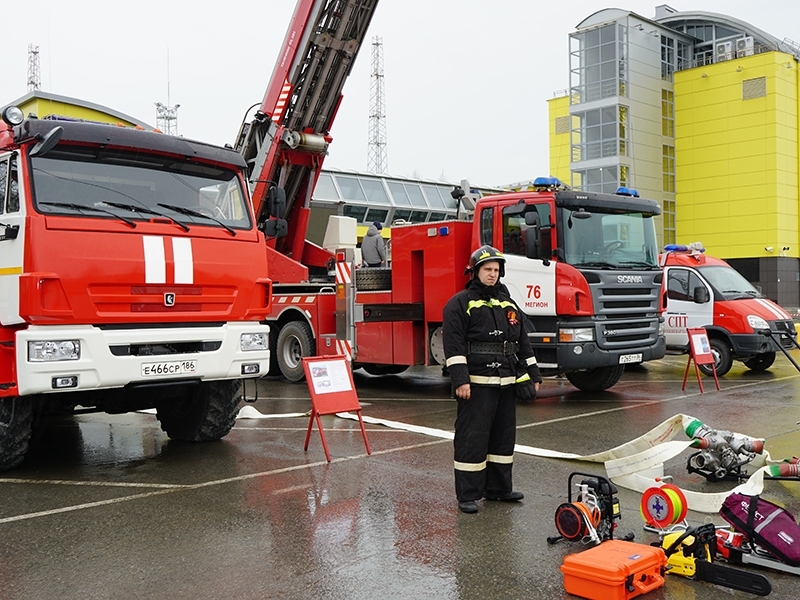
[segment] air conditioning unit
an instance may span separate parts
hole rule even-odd
[[[731,41],[716,43],[715,62],[720,62],[734,58],[733,51],[733,42]]]
[[[736,40],[736,56],[739,57],[749,56],[754,54],[754,38],[750,36],[749,36]]]

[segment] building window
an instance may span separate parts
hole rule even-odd
[[[673,77],[675,61],[675,40],[663,35],[661,37],[661,68],[662,80],[673,82]]]
[[[598,109],[573,114],[573,122],[576,128],[572,133],[572,162],[617,156],[627,156],[627,130],[628,108],[624,106],[609,106]]]
[[[563,116],[561,117],[556,117],[554,121],[555,133],[556,135],[570,133],[570,116]]]
[[[674,124],[675,120],[674,113],[674,92],[662,88],[662,135],[667,137],[674,138],[675,136]]]
[[[662,187],[664,192],[675,193],[675,151],[674,146],[668,145],[662,145],[662,165],[663,185]]]
[[[573,104],[588,102],[620,95],[620,89],[627,70],[620,65],[624,60],[624,55],[618,51],[617,24],[611,24],[605,26],[580,32],[570,36],[571,90],[571,100]]]
[[[676,204],[674,199],[663,199],[663,232],[664,244],[672,244],[676,243]]]
[[[618,174],[618,170],[616,166],[602,168],[578,170],[572,172],[572,187],[581,191],[605,193],[613,194],[620,185]]]

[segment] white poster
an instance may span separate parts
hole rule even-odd
[[[309,369],[315,393],[320,394],[348,391],[352,390],[347,364],[344,360],[334,360],[330,361],[314,361],[309,365]]]

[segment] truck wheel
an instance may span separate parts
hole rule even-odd
[[[157,408],[157,416],[162,428],[171,439],[185,441],[198,442],[218,440],[227,435],[234,425],[242,395],[242,380],[226,380],[220,381],[204,382],[191,386],[183,396],[166,400],[160,403]]]
[[[721,377],[728,373],[732,366],[733,362],[732,353],[727,343],[720,339],[716,338],[709,339],[712,354],[715,361],[714,366],[717,376]],[[701,364],[697,367],[705,376],[713,376],[713,370],[710,364]]]
[[[776,357],[776,352],[768,352],[766,353],[759,354],[745,361],[744,364],[750,369],[756,371],[762,371],[767,369],[773,364]]]
[[[32,405],[29,399],[15,398],[0,399],[0,471],[10,469],[19,465],[27,452],[32,431],[33,415]]]
[[[303,357],[315,356],[315,346],[310,326],[306,322],[292,321],[283,326],[278,336],[277,343],[277,358],[280,370],[284,377],[291,382],[298,382],[304,380],[304,374],[302,362]]]
[[[280,367],[278,363],[278,343],[279,327],[275,322],[269,324],[270,328],[268,341],[269,345],[270,357],[268,375],[281,375]]]
[[[577,388],[581,390],[594,392],[599,391],[603,391],[610,388],[618,382],[624,372],[625,365],[615,365],[613,366],[596,368],[577,371],[573,371],[565,373],[566,378]]]
[[[360,268],[355,271],[355,282],[357,290],[364,291],[374,291],[391,290],[391,279],[392,273],[391,268]]]

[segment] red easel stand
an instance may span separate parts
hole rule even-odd
[[[367,455],[371,453],[352,376],[347,356],[339,355],[334,356],[310,357],[302,358],[303,366],[311,396],[312,409],[304,445],[304,451],[308,450],[309,443],[314,421],[316,419],[323,447],[327,461],[331,461],[330,454],[321,421],[320,416],[342,412],[353,412],[357,414],[360,427],[365,444]]]
[[[716,373],[714,357],[710,350],[710,346],[705,328],[688,328],[687,332],[689,336],[689,353],[683,381],[682,390],[685,390],[690,364],[694,361],[696,375],[701,393],[705,393],[700,376],[698,364],[710,364],[717,391],[720,391],[719,381]],[[696,352],[696,344],[709,348],[707,352]]]

